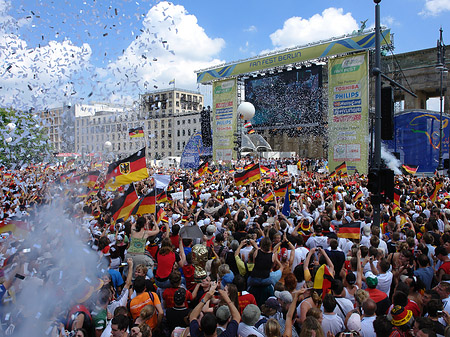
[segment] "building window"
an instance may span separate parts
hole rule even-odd
[[[155,145],[154,146],[157,150],[158,146],[158,142],[156,139],[154,142]]]
[[[188,119],[188,124],[191,124],[191,119]]]
[[[182,136],[185,136],[185,129],[183,129],[182,132]]]
[[[165,142],[163,139],[161,142],[161,148],[164,149],[165,147]]]
[[[180,150],[180,142],[177,142],[177,150]]]
[[[165,125],[164,120],[161,120],[161,128],[165,128]]]
[[[177,100],[179,97],[179,93],[177,91],[176,96]]]
[[[177,125],[180,125],[180,120],[177,120]]]
[[[182,125],[185,125],[185,119],[182,120]]]
[[[188,136],[191,136],[191,129],[188,129]]]
[[[177,137],[180,137],[180,130],[178,128],[177,133]]]
[[[196,118],[193,119],[193,124],[196,124]]]

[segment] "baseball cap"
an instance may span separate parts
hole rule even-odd
[[[260,309],[256,305],[252,304],[248,304],[245,308],[242,313],[242,322],[246,324],[246,325],[253,326],[257,323],[260,317],[261,313]]]
[[[276,297],[277,298],[286,303],[292,303],[293,299],[291,293],[287,291],[275,291],[274,293]]]

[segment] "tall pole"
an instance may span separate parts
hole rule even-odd
[[[445,66],[444,62],[443,47],[443,30],[441,26],[440,30],[440,38],[437,42],[437,60],[438,64],[437,66],[440,72],[440,119],[439,138],[440,142],[439,149],[439,158],[437,170],[439,171],[443,170],[443,165],[442,160],[443,162],[442,154],[443,142],[442,144],[443,138],[443,129],[442,125],[443,107],[443,73]]]
[[[381,165],[381,38],[380,15],[380,4],[381,0],[374,0],[375,6],[375,64],[372,73],[375,77],[375,142],[374,153],[373,168],[379,172]],[[378,192],[374,198],[373,207],[374,211],[373,216],[373,224],[380,227],[380,186],[377,186]]]

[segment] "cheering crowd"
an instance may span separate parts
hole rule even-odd
[[[207,336],[328,336],[450,336],[450,224],[449,178],[395,175],[396,198],[381,204],[381,226],[373,225],[373,211],[367,186],[367,177],[359,174],[348,175],[346,169],[331,175],[317,172],[322,162],[289,159],[255,162],[242,160],[230,168],[201,165],[198,170],[166,169],[148,169],[147,177],[121,186],[123,177],[143,169],[132,163],[121,167],[120,171],[99,167],[99,174],[88,174],[93,167],[47,166],[31,166],[9,171],[5,167],[1,172],[0,273],[1,335],[26,336]]]

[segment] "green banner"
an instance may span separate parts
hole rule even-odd
[[[368,145],[369,137],[368,114],[368,90],[369,86],[368,67],[368,52],[363,52],[349,56],[333,58],[328,61],[328,124],[329,140],[328,165],[330,172],[345,161],[350,172],[356,170],[361,174],[367,174],[368,170]]]
[[[213,128],[213,160],[228,162],[236,158],[236,154],[234,150],[234,134],[236,131],[237,117],[237,83],[236,79],[230,79],[228,80],[218,81],[213,84],[213,120],[212,124]]]
[[[207,83],[213,80],[224,79],[229,77],[277,67],[320,58],[328,57],[334,55],[370,49],[375,47],[375,34],[374,32],[350,37],[333,40],[326,43],[321,43],[311,46],[300,47],[284,52],[273,54],[269,56],[255,58],[241,62],[237,62],[227,65],[197,72],[197,83]],[[390,30],[386,30],[382,32],[381,45],[390,44]]]

